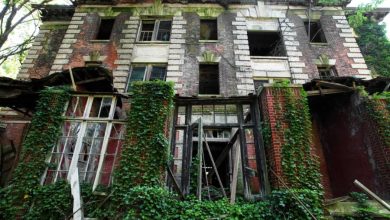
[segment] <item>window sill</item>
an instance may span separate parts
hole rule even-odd
[[[98,40],[94,39],[96,40],[91,40],[88,42],[95,43],[108,43],[112,40],[106,39],[108,40]]]
[[[134,43],[139,44],[170,44],[170,41],[137,41]]]
[[[208,43],[218,43],[218,40],[199,40],[199,43],[207,44]]]
[[[328,43],[324,43],[310,42],[309,44],[313,46],[316,46],[325,47],[329,45]]]
[[[218,94],[198,94],[197,96],[201,98],[211,98],[222,97],[222,95]]]
[[[267,59],[282,60],[288,60],[288,57],[284,56],[250,56],[251,59]]]

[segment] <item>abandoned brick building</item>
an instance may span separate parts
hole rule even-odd
[[[315,1],[295,0],[195,1],[167,0],[162,2],[125,0],[113,1],[78,1],[78,6],[46,6],[41,8],[43,24],[14,83],[2,83],[1,140],[2,150],[1,185],[6,183],[15,164],[10,162],[16,159],[32,118],[36,96],[28,96],[18,86],[31,83],[37,88],[72,83],[71,75],[79,92],[74,93],[64,114],[65,119],[62,136],[48,157],[54,165],[42,172],[42,185],[68,178],[70,166],[78,166],[80,179],[95,186],[112,184],[112,175],[124,138],[124,110],[129,100],[128,92],[133,81],[163,80],[174,82],[175,96],[171,119],[167,124],[167,134],[170,138],[173,175],[183,193],[189,193],[190,158],[196,154],[201,128],[204,133],[218,169],[220,181],[214,177],[208,183],[218,188],[221,184],[227,188],[231,185],[235,158],[241,158],[237,190],[248,198],[259,198],[269,193],[271,188],[283,187],[279,180],[283,175],[281,156],[284,132],[283,111],[286,99],[273,83],[288,80],[295,95],[299,94],[302,87],[307,91],[311,116],[313,143],[312,151],[320,160],[321,178],[326,198],[342,197],[355,189],[352,181],[356,179],[383,198],[390,199],[390,149],[379,135],[373,122],[366,117],[356,88],[360,85],[371,93],[382,91],[389,81],[372,78],[342,8],[347,2],[334,6],[324,6]],[[213,176],[210,157],[205,155],[205,172]],[[267,124],[269,131],[269,140],[265,147],[263,134]],[[83,144],[82,138],[90,140],[90,147]],[[173,185],[172,178],[167,177],[167,185]],[[198,126],[198,118],[202,119],[202,127]]]

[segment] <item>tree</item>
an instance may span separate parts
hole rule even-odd
[[[370,18],[366,20],[360,25],[354,29],[359,36],[357,42],[365,59],[368,66],[372,72],[376,75],[390,77],[390,41],[387,39],[385,25],[382,25]]]
[[[69,0],[33,0],[35,1],[27,0],[3,0],[0,3],[0,61],[1,71],[6,72],[17,69],[15,66],[20,66],[20,64],[23,60],[26,52],[29,48],[37,33],[40,22],[38,7],[33,7],[32,4],[42,5],[50,3],[68,4],[74,2]]]
[[[383,0],[374,0],[373,3],[361,6],[355,11],[351,13],[348,17],[349,24],[354,28],[356,34],[358,35],[357,42],[365,59],[367,65],[374,75],[377,75],[390,77],[390,42],[386,35],[386,28],[385,24],[379,24],[373,17],[371,12],[375,10],[379,4],[383,2]]]

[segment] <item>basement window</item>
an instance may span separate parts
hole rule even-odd
[[[56,182],[62,179],[66,179],[73,174],[71,170],[78,169],[80,182],[92,183],[95,189],[97,185],[102,185],[109,186],[112,182],[112,175],[114,167],[117,165],[119,153],[124,140],[124,121],[120,120],[121,111],[121,107],[115,96],[73,96],[69,102],[65,114],[65,120],[62,129],[62,133],[57,144],[53,148],[48,162],[48,166],[42,180],[43,185]]]
[[[159,80],[164,81],[166,77],[167,70],[166,65],[156,65],[148,64],[146,65],[133,65],[131,73],[129,78],[128,87],[128,91],[130,90],[131,86],[132,83],[136,81],[152,81]]]
[[[248,31],[248,40],[249,44],[250,56],[285,56],[285,51],[283,43],[281,37],[280,32],[266,32],[252,31]]]
[[[98,32],[96,36],[96,40],[108,40],[110,39],[113,28],[115,21],[115,19],[107,19],[105,18],[100,20],[100,23]]]
[[[218,40],[217,25],[217,20],[206,20],[202,19],[200,22],[200,40]]]
[[[314,43],[327,43],[325,35],[323,30],[319,21],[310,21],[310,24],[307,20],[307,22],[304,22],[304,27],[305,25],[306,32],[309,38],[309,42]]]
[[[199,94],[205,94],[209,95],[214,94],[219,94],[219,69],[217,64],[200,64],[199,69]]]
[[[327,66],[325,67],[317,67],[318,69],[319,75],[321,79],[326,79],[330,78],[335,77],[338,75],[336,70],[335,66]]]
[[[169,20],[142,20],[141,28],[138,40],[141,41],[169,41],[170,39],[171,30],[172,22]]]

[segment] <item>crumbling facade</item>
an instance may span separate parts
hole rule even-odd
[[[121,144],[124,138],[124,109],[128,108],[128,93],[134,81],[162,80],[174,82],[176,97],[171,119],[167,124],[167,134],[170,138],[172,163],[170,167],[173,175],[167,178],[167,185],[173,188],[175,181],[184,195],[191,192],[191,174],[192,158],[199,154],[197,147],[203,133],[211,152],[204,151],[204,169],[208,176],[207,183],[217,188],[230,188],[234,175],[238,175],[237,192],[249,199],[261,198],[269,193],[271,188],[284,187],[279,178],[283,179],[283,172],[280,158],[283,144],[283,112],[285,99],[271,84],[286,79],[298,87],[293,89],[299,94],[300,86],[314,79],[330,79],[340,77],[354,77],[369,80],[371,76],[358,46],[353,32],[348,23],[341,5],[325,6],[315,2],[293,0],[287,1],[270,0],[262,1],[143,1],[79,1],[78,6],[42,6],[43,25],[21,68],[18,79],[26,81],[48,77],[58,71],[72,75],[72,68],[90,68],[87,72],[98,66],[111,71],[112,89],[99,90],[101,84],[95,84],[102,76],[82,79],[82,70],[76,73],[78,78],[73,82],[78,89],[86,85],[92,88],[73,96],[67,107],[62,136],[49,157],[50,163],[56,165],[47,168],[42,177],[42,185],[67,178],[73,166],[79,169],[80,180],[95,185],[109,185],[113,182],[111,175],[119,157]],[[310,87],[309,92],[313,126],[313,153],[319,157],[321,164],[322,182],[327,198],[339,197],[347,194],[353,186],[351,180],[360,179],[378,194],[389,198],[389,148],[383,148],[384,143],[366,144],[376,138],[375,132],[370,133],[371,137],[364,136],[371,126],[364,122],[352,128],[347,127],[356,121],[360,113],[348,108],[342,113],[332,107],[332,102],[327,98],[329,111],[321,109],[321,89]],[[3,108],[1,112],[4,127],[2,131],[3,142],[12,143],[15,155],[19,152],[24,133],[28,132],[31,111],[18,112]],[[353,143],[359,148],[335,139],[357,140],[346,133],[355,128],[360,139]],[[329,87],[335,94],[341,93],[348,104],[352,90]],[[264,124],[267,120],[270,126],[271,140],[267,148],[264,144]],[[329,121],[340,124],[351,114],[355,114],[343,127],[333,128]],[[348,166],[343,162],[349,152],[355,152],[359,159],[351,158]],[[361,165],[364,172],[349,173],[354,169],[350,164]],[[211,154],[218,168],[218,179],[212,164]],[[328,119],[333,113],[341,121]],[[379,148],[386,151],[382,156],[376,152]],[[203,126],[199,127],[199,117]]]

